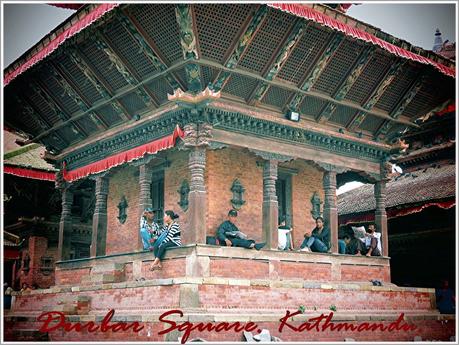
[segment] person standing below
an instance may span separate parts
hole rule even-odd
[[[329,251],[330,247],[330,232],[328,227],[324,227],[324,221],[322,217],[316,217],[316,226],[313,230],[311,234],[305,233],[303,242],[300,247],[300,251],[309,251],[325,253]]]
[[[266,243],[260,243],[256,244],[254,240],[250,240],[246,238],[242,238],[238,237],[238,234],[242,234],[239,230],[235,224],[238,214],[236,210],[229,210],[227,220],[220,225],[217,230],[217,238],[221,246],[227,246],[240,247],[259,250],[264,247]]]
[[[167,230],[167,234],[163,240],[159,244],[158,241],[154,245],[154,251],[155,259],[150,269],[151,271],[163,268],[162,267],[161,262],[165,254],[166,249],[181,246],[181,234],[180,225],[174,220],[179,218],[179,215],[175,214],[173,210],[166,210],[164,216],[164,225],[162,232]]]
[[[159,235],[160,229],[159,225],[154,221],[154,212],[152,208],[146,208],[140,220],[140,233],[144,250],[148,250],[153,251],[153,245],[158,235]]]

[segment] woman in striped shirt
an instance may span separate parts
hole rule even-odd
[[[165,225],[162,231],[167,231],[167,235],[161,243],[155,243],[154,247],[154,251],[155,259],[149,270],[153,270],[162,269],[161,260],[165,254],[166,249],[173,247],[181,246],[181,233],[179,224],[174,220],[180,217],[171,210],[165,211],[164,220]]]

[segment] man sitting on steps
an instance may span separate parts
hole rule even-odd
[[[247,236],[240,231],[235,224],[238,214],[236,210],[230,210],[228,213],[228,218],[218,227],[217,232],[217,238],[221,246],[229,246],[240,247],[259,250],[264,247],[266,243],[260,243],[256,244],[254,240],[247,239]]]

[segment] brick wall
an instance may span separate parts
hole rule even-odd
[[[207,217],[208,227],[207,234],[213,236],[217,228],[226,218],[227,213],[232,207],[231,200],[233,196],[230,189],[234,180],[239,179],[245,189],[244,198],[246,202],[239,212],[237,224],[242,231],[257,241],[262,241],[263,168],[257,165],[257,161],[263,161],[246,149],[232,148],[227,148],[219,150],[208,150],[205,178],[208,197]],[[139,247],[137,243],[138,235],[138,205],[139,189],[137,167],[125,166],[113,174],[110,179],[108,202],[107,254],[136,251]],[[299,173],[292,176],[292,207],[294,232],[293,233],[294,244],[297,249],[302,242],[304,233],[313,229],[315,224],[311,214],[311,197],[316,190],[323,201],[322,172],[311,164],[303,161],[295,161],[281,164],[286,167],[297,169]],[[188,151],[171,151],[167,157],[170,163],[170,167],[165,169],[164,178],[164,210],[171,209],[180,215],[179,222],[182,229],[182,240],[184,244],[190,243],[190,229],[188,229],[188,212],[183,211],[178,204],[180,197],[178,191],[183,180],[190,182],[190,173],[188,167]],[[118,214],[117,206],[124,194],[129,204],[127,212],[129,216],[124,224],[120,224],[117,218]]]
[[[187,180],[190,184],[190,174],[188,166],[188,151],[172,151],[167,157],[170,162],[170,168],[165,169],[164,178],[164,210],[172,210],[180,216],[178,220],[181,227],[182,244],[188,244],[190,241],[190,233],[188,227],[188,211],[184,212],[179,205],[180,197],[178,190],[179,190],[183,180]]]
[[[219,150],[209,150],[207,155],[206,179],[208,195],[208,236],[214,236],[217,228],[226,218],[228,212],[232,207],[231,200],[233,196],[230,189],[235,179],[239,179],[245,189],[244,198],[246,202],[240,210],[236,225],[245,233],[250,237],[259,242],[262,238],[262,208],[263,192],[262,167],[257,167],[257,157],[246,150],[233,148],[227,148]]]
[[[28,247],[21,252],[21,266],[24,259],[28,254],[30,259],[28,271],[23,271],[22,266],[18,273],[19,289],[23,283],[27,283],[29,286],[36,285],[40,288],[47,288],[55,284],[54,270],[42,270],[42,257],[52,257],[52,268],[57,260],[57,247],[52,247],[48,248],[48,240],[46,237],[34,236],[30,236],[28,242]]]
[[[109,186],[109,190],[107,206],[107,233],[106,254],[112,254],[137,251],[140,247],[138,242],[139,234],[139,212],[138,208],[139,196],[139,185],[138,168],[131,166],[123,166],[110,177]],[[118,205],[123,195],[125,196],[128,204],[127,213],[127,218],[125,223],[121,224],[118,219]]]
[[[312,206],[311,199],[315,191],[318,193],[322,202],[324,201],[323,181],[323,172],[308,162],[297,160],[292,162],[282,164],[282,166],[293,168],[298,170],[298,174],[292,176],[292,209],[293,217],[292,221],[293,229],[293,235],[294,248],[299,248],[304,238],[304,234],[311,231],[315,226],[315,222],[311,214]],[[321,210],[323,210],[323,203],[321,206]]]

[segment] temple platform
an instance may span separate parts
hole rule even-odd
[[[36,290],[16,297],[12,310],[5,315],[5,340],[47,339],[55,341],[74,340],[95,340],[176,341],[180,335],[178,330],[161,336],[157,333],[169,325],[159,321],[160,314],[175,309],[183,310],[184,316],[172,315],[167,318],[178,322],[255,322],[261,330],[265,328],[284,341],[342,341],[349,338],[359,341],[381,339],[400,341],[412,340],[416,337],[433,340],[449,340],[455,331],[454,316],[440,315],[436,309],[434,289],[398,287],[390,283],[389,257],[371,258],[343,255],[297,252],[262,251],[201,245],[191,245],[167,251],[161,271],[148,271],[154,256],[149,251],[59,262],[56,269],[56,285],[49,289]],[[309,319],[333,312],[333,322],[344,322],[357,325],[363,322],[389,324],[404,314],[403,321],[416,326],[416,330],[387,332],[375,331],[309,331],[297,332],[287,327],[279,333],[280,319],[289,311],[293,313],[302,308],[303,313],[293,317],[289,323],[297,327]],[[145,326],[140,332],[65,332],[61,329],[45,333],[36,332],[42,324],[35,319],[44,311],[59,311],[66,315],[67,323],[100,322],[111,308],[116,310],[111,322],[138,322]],[[242,341],[242,333],[230,331],[220,333],[193,331],[189,340],[200,337],[206,340]],[[370,279],[380,280],[383,286],[372,286]]]

